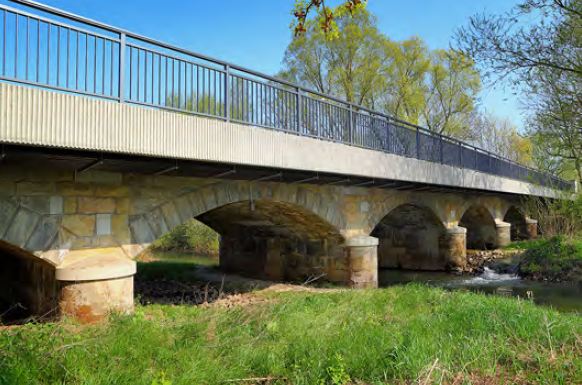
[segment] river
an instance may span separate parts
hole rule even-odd
[[[478,276],[459,275],[443,272],[436,272],[414,271],[383,269],[379,270],[379,285],[383,287],[414,282],[423,283],[452,290],[465,290],[489,294],[515,297],[528,298],[528,291],[536,304],[552,307],[561,311],[578,313],[582,315],[582,284],[564,282],[560,283],[547,283],[520,279],[518,276],[507,274],[499,274],[486,267],[484,273]]]

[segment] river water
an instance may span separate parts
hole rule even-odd
[[[571,312],[582,314],[582,284],[572,283],[546,283],[520,279],[518,276],[507,274],[499,274],[486,267],[484,273],[478,276],[459,275],[443,272],[436,272],[414,271],[382,269],[379,272],[379,285],[383,287],[414,282],[423,283],[452,290],[465,290],[489,294],[525,298],[532,297],[536,304],[552,307],[560,311]]]

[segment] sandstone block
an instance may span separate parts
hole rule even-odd
[[[129,244],[131,239],[129,227],[129,223],[128,216],[124,214],[120,215],[111,215],[111,230],[112,234],[119,243],[123,245],[125,244]]]
[[[39,215],[23,208],[20,208],[8,228],[4,240],[17,246],[23,247],[33,232],[40,218]]]
[[[76,197],[72,197],[66,196],[68,197],[64,197],[63,206],[63,210],[64,214],[75,214],[77,211],[77,199]]]
[[[143,244],[148,244],[156,240],[147,222],[143,216],[134,216],[129,218],[129,224],[131,232],[132,240],[133,242]]]
[[[26,249],[32,251],[43,251],[48,249],[56,237],[58,232],[61,218],[60,216],[52,215],[45,215],[40,220],[36,228],[26,243]]]
[[[83,197],[79,197],[78,200],[78,213],[81,214],[107,213],[114,213],[116,208],[115,201],[113,198],[105,198]]]
[[[94,196],[94,187],[90,184],[86,183],[66,182],[57,183],[56,188],[57,193],[62,196]]]
[[[32,195],[54,195],[56,191],[56,187],[54,183],[50,182],[18,182],[16,185],[16,189],[17,195],[25,196]]]
[[[95,232],[96,220],[95,215],[63,215],[62,226],[66,228],[73,233],[79,236],[93,236]]]
[[[118,198],[115,200],[116,208],[116,214],[129,214],[130,208],[130,199],[128,198]]]
[[[127,197],[129,194],[129,187],[122,185],[95,185],[95,197],[116,197],[118,198],[123,197]]]
[[[15,202],[10,200],[0,199],[0,236],[4,234],[8,228],[18,208]]]

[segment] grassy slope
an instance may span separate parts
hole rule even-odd
[[[567,239],[560,237],[554,237],[549,239],[540,239],[528,241],[515,242],[506,248],[524,250],[523,255],[519,264],[519,271],[520,275],[530,278],[541,280],[543,279],[556,280],[578,281],[582,282],[582,239]]]
[[[398,380],[414,381],[430,373],[435,384],[443,377],[450,380],[458,375],[479,377],[507,375],[513,381],[520,380],[547,384],[582,383],[582,323],[579,317],[560,313],[512,299],[458,292],[454,293],[420,286],[404,286],[377,290],[359,291],[256,293],[251,296],[258,301],[251,305],[226,307],[152,306],[138,307],[135,315],[114,317],[108,324],[82,327],[69,323],[24,326],[0,331],[0,384],[218,384],[231,379],[272,376],[288,378],[293,385],[305,385],[341,383],[350,378],[372,384],[394,383]]]

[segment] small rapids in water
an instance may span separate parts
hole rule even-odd
[[[476,276],[460,275],[444,272],[439,272],[381,269],[379,273],[379,284],[383,287],[414,282],[440,287],[450,290],[464,290],[489,294],[533,299],[536,304],[549,306],[558,310],[582,314],[582,284],[569,282],[554,283],[525,280],[516,275],[498,273],[485,266],[483,272]]]
[[[484,267],[484,271],[478,276],[473,277],[469,279],[465,279],[463,282],[467,285],[486,285],[493,284],[495,285],[504,282],[520,281],[521,279],[519,276],[511,274],[504,274],[498,273],[488,267]]]

